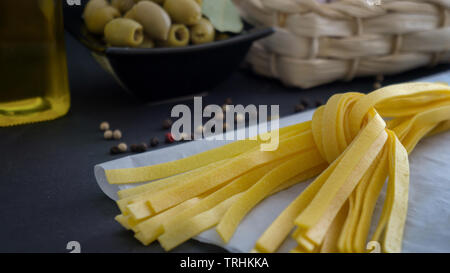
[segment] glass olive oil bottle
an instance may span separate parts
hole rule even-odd
[[[67,113],[70,103],[63,27],[62,0],[0,0],[0,126],[8,126],[54,119]]]

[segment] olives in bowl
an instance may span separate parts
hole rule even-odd
[[[214,42],[217,31],[218,37],[222,34],[215,28],[223,28],[220,24],[215,27],[208,17],[219,17],[220,22],[231,20],[238,21],[237,24],[242,24],[241,19],[237,16],[225,16],[225,10],[221,13],[203,13],[202,8],[203,0],[154,0],[112,0],[109,2],[106,0],[89,0],[83,12],[83,18],[87,29],[90,33],[103,36],[103,40],[110,46],[129,47],[148,47],[148,43],[144,43],[144,39],[141,39],[141,33],[144,32],[145,40],[158,47],[176,47]],[[131,27],[132,24],[139,25],[139,28]],[[227,2],[232,4],[231,0],[222,0]],[[233,30],[225,28],[225,30]]]
[[[257,28],[245,23],[241,33],[223,32],[216,29],[208,18],[202,14],[199,19],[194,9],[193,15],[183,19],[178,9],[172,10],[169,0],[162,1],[152,0],[119,0],[115,1],[97,0],[92,0],[79,6],[72,6],[64,2],[64,21],[66,30],[90,50],[94,57],[104,69],[111,73],[123,88],[143,101],[156,101],[193,94],[209,90],[226,79],[242,62],[248,51],[253,41],[267,36],[273,33],[273,28]],[[199,0],[189,0],[191,4],[199,5],[203,2]],[[97,28],[95,32],[91,31],[93,26]],[[99,31],[103,24],[103,33]],[[169,12],[164,8],[166,4]],[[118,12],[112,12],[111,8]]]

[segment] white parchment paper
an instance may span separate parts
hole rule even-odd
[[[450,252],[450,131],[422,140],[410,156],[410,168],[411,172],[408,216],[405,231],[403,247],[403,252]],[[224,244],[214,229],[210,229],[195,237],[198,241],[219,245],[232,252],[246,252],[250,251],[259,237],[272,222],[283,210],[293,200],[306,188],[310,181],[294,186],[269,197],[264,200],[243,219],[236,232],[228,244]],[[117,191],[131,186],[122,186],[110,185],[106,180],[104,170],[109,169],[136,167],[156,164],[175,160],[226,144],[226,141],[198,140],[171,147],[130,156],[96,165],[94,169],[98,184],[106,195],[115,200],[117,199]],[[313,111],[308,111],[280,119],[280,127],[283,127],[312,119]],[[443,73],[420,80],[427,81],[450,82],[450,73]],[[297,245],[290,236],[278,251],[287,252]],[[375,216],[379,215],[382,205],[381,201],[376,207]]]

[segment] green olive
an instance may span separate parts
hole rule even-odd
[[[118,10],[111,6],[106,6],[98,9],[87,12],[84,17],[87,29],[92,33],[97,34],[103,34],[105,26],[107,23],[116,18],[120,17],[120,14]]]
[[[202,12],[201,8],[199,4],[193,0],[166,0],[164,3],[164,8],[170,16],[174,22],[187,25],[194,25],[198,23],[202,16]]]
[[[220,41],[225,40],[230,38],[230,35],[226,33],[221,32],[217,32],[215,38],[216,41]]]
[[[133,7],[134,13],[134,19],[140,23],[143,27],[146,34],[152,39],[166,40],[168,36],[169,31],[171,24],[171,19],[167,13],[162,7],[155,3],[150,1],[141,1]]]
[[[190,34],[189,30],[185,25],[181,24],[173,24],[170,29],[169,34],[167,41],[162,42],[160,46],[176,47],[180,47],[188,45],[190,38]]]
[[[155,46],[155,42],[147,36],[145,34],[144,39],[141,45],[139,46],[142,48],[154,48]]]
[[[136,14],[135,12],[135,8],[133,6],[133,8],[129,10],[125,13],[123,17],[129,19],[133,19],[134,21],[136,16],[134,15]]]
[[[158,4],[163,5],[165,1],[166,0],[149,0],[152,1]]]
[[[136,3],[143,1],[151,1],[161,5],[163,4],[165,0],[134,0],[135,4]]]
[[[84,8],[83,15],[85,19],[87,17],[85,16],[89,16],[95,11],[96,11],[101,8],[106,7],[109,5],[107,1],[105,0],[90,0],[86,5],[85,10]]]
[[[124,14],[128,11],[133,7],[135,3],[134,0],[111,0],[111,5],[121,12],[123,14]]]
[[[194,44],[199,44],[208,43],[214,41],[215,35],[215,30],[213,26],[209,20],[204,18],[202,18],[197,24],[192,27],[191,28],[191,42]]]
[[[143,29],[141,25],[135,21],[131,19],[122,18],[118,18],[110,21],[105,27],[105,31],[104,35],[107,43],[113,46],[123,46],[136,47],[142,44],[143,40],[144,40]]]

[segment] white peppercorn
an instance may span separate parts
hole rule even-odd
[[[190,136],[189,134],[183,132],[183,133],[180,134],[180,138],[182,141],[186,141],[189,140]]]
[[[122,134],[120,130],[116,129],[117,130],[114,130],[113,134],[113,138],[116,140],[118,140],[122,138]]]
[[[128,147],[126,143],[121,143],[117,146],[119,150],[119,151],[123,153],[127,151],[128,149]]]
[[[199,125],[199,126],[195,128],[195,133],[198,134],[202,134],[203,133],[203,129],[204,129],[202,125]]]
[[[108,122],[105,121],[100,124],[100,129],[101,131],[105,131],[110,129],[110,126]]]
[[[110,130],[106,130],[104,133],[104,138],[108,140],[112,139],[113,137],[113,132]]]
[[[239,113],[237,113],[235,117],[235,121],[239,123],[245,121],[245,116],[243,114]]]

